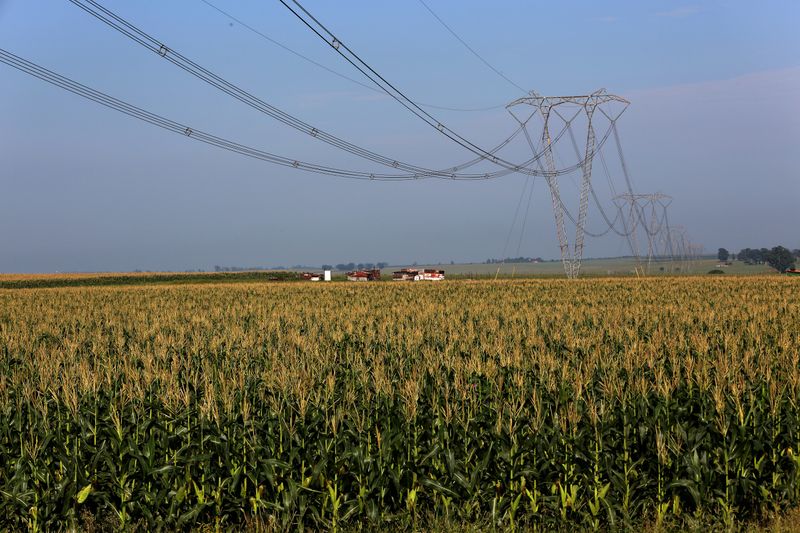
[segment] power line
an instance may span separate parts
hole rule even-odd
[[[278,0],[316,35],[327,43],[349,63],[368,78],[378,87],[419,118],[456,143],[477,155],[487,157],[486,152],[457,134],[417,105],[401,91],[389,82],[340,40],[296,0],[291,0],[314,24],[310,22],[294,9],[284,0]],[[496,163],[502,160],[494,156],[488,156],[489,160]],[[512,165],[514,171],[520,171],[521,167]],[[327,33],[327,39],[321,32]],[[348,51],[349,56],[342,51]]]
[[[527,94],[528,91],[510,79],[486,60],[463,39],[438,15],[432,10],[424,0],[419,0],[420,4],[456,39],[469,51],[486,66],[507,82],[522,92]]]
[[[483,173],[464,173],[460,171],[487,159],[493,162],[503,161],[495,153],[506,144],[510,137],[493,150],[477,152],[478,158],[443,170],[430,169],[385,156],[347,141],[314,126],[268,103],[212,72],[167,46],[131,23],[107,9],[94,0],[68,0],[95,18],[190,74],[256,110],[269,116],[280,122],[323,142],[368,160],[406,172],[410,178],[435,177],[451,179],[491,179],[518,172],[530,175],[540,175],[537,171],[527,167],[544,155],[535,153],[532,158],[517,166],[504,162],[504,168],[498,171]],[[558,170],[542,170],[543,175],[555,176],[570,172],[580,167],[583,162],[579,162],[571,167]],[[610,129],[597,145],[598,149],[610,134]],[[565,126],[554,141],[566,132]]]
[[[519,256],[525,231],[527,224],[528,215],[532,199],[533,191],[536,183],[535,178],[530,178],[532,183],[529,191],[527,203],[525,212],[520,232],[516,254]]]
[[[473,160],[445,171],[430,169],[382,155],[344,140],[310,124],[268,103],[212,72],[167,46],[131,23],[107,9],[94,0],[69,0],[74,4],[105,24],[121,33],[135,42],[177,66],[183,70],[254,109],[267,115],[284,124],[335,147],[371,161],[406,172],[412,177],[424,177],[431,176],[454,179],[484,179],[509,174],[510,172],[489,174],[459,174],[459,170],[475,164],[482,159]]]
[[[538,162],[544,153],[535,154],[532,159],[522,164],[516,164],[489,153],[450,128],[417,105],[408,97],[360,57],[308,11],[298,0],[290,0],[303,14],[291,7],[286,0],[278,0],[308,28],[375,84],[413,114],[457,144],[479,156],[507,170],[534,176],[556,177],[581,168],[585,162],[589,161],[600,145],[596,145],[594,150],[587,154],[586,159],[568,168],[557,169],[549,167],[545,169],[539,164],[539,170],[529,167],[534,162]],[[599,92],[588,96],[578,97],[559,97],[564,101],[574,99],[591,100],[595,106],[602,102],[615,101],[625,102],[623,98]]]
[[[332,74],[376,93],[383,93],[381,91],[372,86],[357,80],[328,67],[303,54],[298,52],[278,41],[233,15],[229,12],[206,0],[200,0],[200,1],[224,16],[248,30],[263,39],[291,54],[307,62]]]
[[[531,191],[528,197],[528,203],[526,207],[525,218],[522,225],[517,250],[517,255],[519,255],[522,239],[525,229],[525,225],[527,218],[527,213],[529,208],[532,195],[532,191],[535,184],[535,178],[528,177],[526,176],[523,183],[523,188],[518,201],[514,214],[511,225],[509,228],[501,256],[500,262],[497,267],[494,279],[497,280],[499,276],[500,270],[505,264],[507,256],[507,251],[513,231],[515,227],[522,202],[524,199],[529,183],[531,187]]]
[[[354,179],[392,181],[415,179],[407,175],[397,175],[350,170],[327,166],[278,155],[211,134],[138,107],[87,86],[54,72],[3,49],[0,49],[0,62],[84,98],[131,117],[191,139],[242,155],[279,165],[315,173]]]
[[[531,179],[529,177],[525,177],[523,184],[523,189],[519,197],[511,224],[506,238],[501,257],[501,265],[504,264],[508,251],[508,247],[516,224],[519,212]],[[500,268],[498,266],[498,274]],[[496,273],[495,280],[497,277]]]
[[[278,41],[232,14],[207,0],[199,0],[225,17],[243,27],[257,36],[293,55],[323,70],[340,78],[379,94],[385,94],[380,89],[362,82],[328,67],[321,63],[305,55]],[[443,110],[463,112],[479,112],[500,109],[506,107],[502,104],[500,105],[472,108],[464,108],[443,106],[420,102],[416,102],[421,106],[431,108]]]

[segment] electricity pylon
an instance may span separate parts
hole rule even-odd
[[[639,194],[625,193],[614,196],[614,202],[620,212],[630,248],[637,264],[637,273],[640,268],[643,273],[649,274],[654,259],[674,256],[670,239],[664,237],[670,230],[668,214],[667,210],[672,201],[672,197],[662,193]],[[641,256],[639,252],[639,234],[636,229],[641,229],[647,239],[647,261],[643,266]]]
[[[603,88],[589,95],[544,97],[532,91],[529,96],[516,99],[505,107],[519,123],[550,191],[561,257],[566,275],[570,279],[579,277],[584,246],[592,171],[592,163],[599,146],[607,139],[614,125],[629,104],[624,98],[607,93]],[[576,229],[573,247],[570,248],[564,221],[565,210],[559,186],[559,176],[563,174],[563,169],[556,168],[554,147],[566,131],[574,142],[573,123],[577,120],[585,124],[586,137],[584,155],[574,167],[581,172],[578,215],[575,221]],[[541,134],[534,136],[539,139],[540,150],[537,149],[528,128],[528,124],[534,116],[538,116],[542,125]],[[602,121],[605,125],[601,130],[598,143],[597,126]]]

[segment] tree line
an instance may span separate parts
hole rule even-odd
[[[751,265],[760,264],[766,264],[773,268],[779,272],[785,272],[786,270],[794,268],[798,260],[800,260],[800,249],[790,250],[783,246],[776,246],[770,249],[766,248],[755,249],[747,248],[742,249],[738,254],[731,254],[726,248],[719,248],[717,257],[721,261],[727,261],[730,259],[735,259]]]
[[[486,260],[484,264],[516,263],[536,263],[545,261],[540,257],[533,258],[531,257],[525,257],[522,256],[518,257],[509,257],[504,259],[500,259],[490,258]]]

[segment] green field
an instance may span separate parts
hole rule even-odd
[[[244,271],[246,272],[194,273],[86,273],[78,274],[6,275],[0,274],[0,289],[49,288],[68,287],[121,286],[161,284],[212,284],[236,282],[260,282],[295,281],[298,277],[296,273],[284,271]]]
[[[539,263],[522,263],[488,264],[483,263],[424,265],[418,268],[435,268],[445,270],[446,274],[467,277],[493,277],[497,275],[502,278],[515,277],[564,277],[564,271],[561,261],[547,261]],[[581,275],[594,277],[601,276],[635,276],[636,261],[631,258],[587,259],[582,262]],[[719,262],[715,259],[700,259],[693,262],[687,271],[685,266],[677,262],[652,262],[649,275],[658,276],[667,274],[676,275],[694,274],[699,276],[717,268]],[[720,268],[726,275],[742,275],[775,273],[768,265],[747,265],[743,262],[733,261],[731,265]],[[390,267],[382,270],[382,275],[390,277],[392,272],[401,267]]]
[[[189,284],[247,283],[286,281],[299,281],[299,273],[285,270],[268,271],[212,272],[90,273],[46,274],[0,274],[0,289],[47,288],[72,287]],[[489,264],[478,263],[462,264],[425,265],[414,268],[433,268],[445,270],[449,279],[522,278],[560,278],[565,277],[561,261],[548,261],[543,263]],[[626,258],[614,259],[589,259],[584,261],[581,272],[583,277],[635,277],[636,261]],[[688,271],[675,270],[684,267],[676,263],[652,263],[650,276],[679,275],[703,275],[717,267],[718,261],[703,259],[694,262]],[[765,265],[749,265],[739,262],[734,263],[722,269],[725,275],[762,275],[776,272]],[[392,280],[392,273],[404,266],[393,266],[382,269],[382,281]],[[344,281],[344,272],[333,272],[333,281]]]

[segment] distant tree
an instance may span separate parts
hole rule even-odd
[[[336,270],[340,271],[344,271],[347,270],[347,265],[342,263],[336,265]]]
[[[378,262],[377,264],[377,268],[379,269],[383,269],[389,266],[387,262]]]
[[[321,266],[322,270],[333,270],[333,266],[331,265],[324,264]]]
[[[793,268],[795,264],[795,258],[791,252],[786,248],[782,246],[776,246],[767,252],[765,259],[768,264],[773,268],[782,273],[788,269]]]
[[[719,260],[720,261],[724,262],[728,260],[730,254],[729,253],[727,249],[723,248],[719,248],[718,250],[718,254],[717,256]]]
[[[765,248],[759,249],[755,249],[745,248],[740,251],[738,255],[738,259],[748,264],[757,264],[765,262],[765,254],[769,251]]]
[[[746,262],[748,258],[747,254],[748,254],[749,249],[746,248],[741,250],[740,251],[736,256],[739,261]]]

